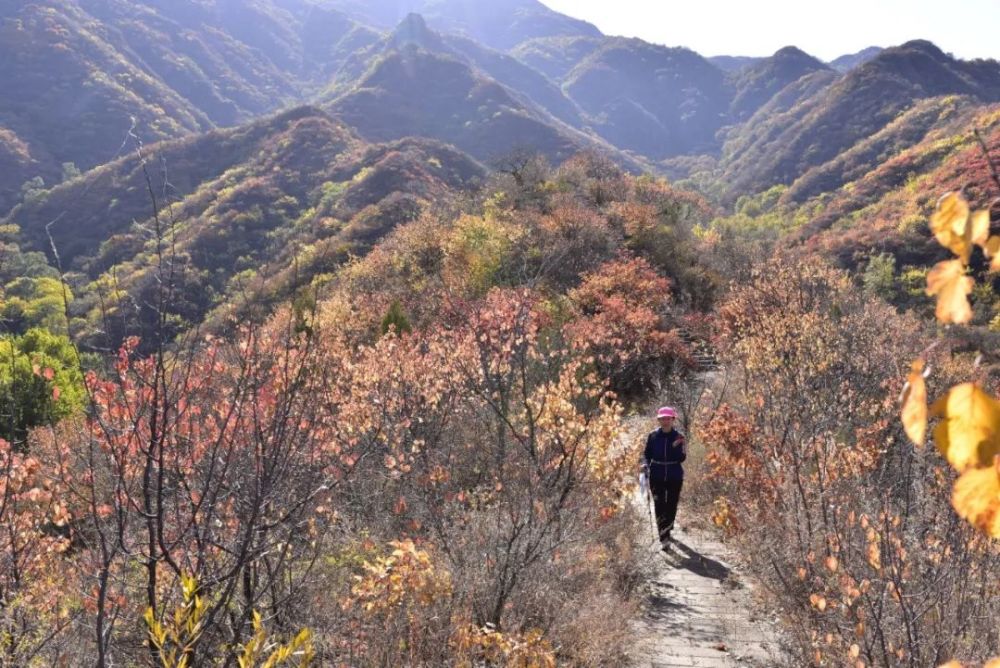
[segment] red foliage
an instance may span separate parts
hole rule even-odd
[[[607,263],[591,274],[585,275],[580,286],[568,294],[578,313],[577,318],[567,326],[567,333],[574,346],[594,356],[601,370],[616,390],[625,393],[637,393],[643,391],[666,371],[691,365],[691,352],[681,339],[676,329],[671,327],[667,310],[671,298],[670,281],[658,274],[645,259],[624,257]]]

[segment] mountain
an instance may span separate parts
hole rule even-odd
[[[19,205],[0,224],[19,226],[26,249],[47,250],[46,223],[65,266],[82,273],[75,286],[77,327],[96,336],[108,296],[102,292],[109,284],[138,297],[133,305],[115,304],[121,327],[150,322],[156,278],[157,229],[169,240],[172,267],[182,287],[174,298],[172,314],[182,323],[197,323],[220,306],[245,303],[247,294],[254,293],[252,304],[265,305],[345,261],[351,253],[361,254],[389,230],[480,181],[485,174],[478,164],[454,149],[429,140],[409,139],[382,145],[367,144],[345,126],[317,108],[302,107],[244,126],[147,146],[146,171],[134,154],[102,166]],[[148,187],[158,194],[160,217],[154,220]]]
[[[826,192],[832,192],[857,179],[875,167],[887,162],[930,137],[943,134],[947,136],[957,135],[971,127],[972,116],[983,107],[978,100],[972,97],[951,95],[920,100],[879,131],[864,139],[826,163],[808,170],[791,184],[783,198],[787,202],[804,202],[810,198]]]
[[[430,26],[438,31],[460,34],[496,49],[508,50],[525,41],[541,37],[579,36],[600,37],[602,33],[592,24],[555,12],[536,0],[496,0],[489,2],[478,0],[328,0],[329,4],[365,22],[388,29],[394,27],[409,14],[418,13],[425,17]]]
[[[607,39],[575,67],[566,78],[564,89],[591,118],[595,129],[601,136],[618,147],[657,159],[685,153],[708,152],[716,148],[715,134],[725,121],[730,99],[724,74],[707,60],[688,49],[657,46],[635,39]]]
[[[810,210],[809,223],[797,231],[796,238],[809,249],[830,256],[846,267],[860,270],[871,254],[890,253],[901,271],[908,267],[924,270],[948,255],[929,231],[927,222],[939,196],[951,190],[963,190],[974,208],[989,207],[997,195],[997,187],[982,149],[970,129],[978,128],[994,160],[1000,153],[1000,104],[974,105],[968,99],[936,100],[936,108],[947,107],[946,121],[908,148],[888,154],[884,159],[855,177],[847,187],[809,199],[797,205],[800,210]]]
[[[429,29],[420,16],[410,14],[385,41],[381,52],[373,54],[364,76],[347,89],[324,101],[324,106],[368,141],[383,142],[410,136],[431,137],[453,144],[478,159],[489,162],[518,148],[528,148],[559,162],[580,150],[591,149],[615,155],[618,160],[635,169],[636,163],[606,144],[562,122],[528,97],[501,84],[451,48],[444,38]],[[553,99],[562,100],[557,90],[548,89]],[[480,48],[473,55],[483,61],[486,55]],[[563,100],[569,114],[575,113],[569,100]],[[497,63],[491,60],[485,66],[495,70]],[[517,75],[516,64],[506,63],[511,69]]]
[[[148,143],[244,122],[300,100],[332,75],[352,53],[381,36],[338,13],[302,0],[264,0],[248,3],[231,0],[41,0],[29,3],[1,0],[0,11],[0,87],[17,93],[0,99],[0,125],[7,162],[14,151],[10,133],[19,137],[17,154],[31,153],[35,166],[2,179],[0,205],[5,209],[15,198],[19,178],[41,176],[52,186],[59,173],[51,167],[68,161],[85,170],[115,158],[130,131]]]
[[[380,33],[325,5],[307,0],[256,0],[252,3],[235,0],[75,0],[89,15],[106,26],[109,37],[125,56],[130,56],[208,115],[215,125],[230,125],[264,114],[286,104],[297,102],[328,80],[354,52],[382,38]]]
[[[745,121],[787,86],[812,73],[830,69],[817,59],[794,47],[785,47],[770,57],[746,66],[733,76],[732,82],[736,92],[730,107],[730,114],[735,121]]]
[[[587,36],[574,36],[570,37],[557,37],[537,38],[523,42],[510,52],[514,57],[537,70],[556,82],[562,82],[581,61],[599,48],[605,42],[606,38]]]
[[[805,77],[777,95],[793,102],[784,112],[767,104],[745,124],[729,133],[723,150],[722,179],[733,192],[760,191],[773,184],[790,184],[810,169],[827,163],[884,129],[919,100],[946,95],[964,95],[983,103],[1000,101],[1000,64],[995,61],[960,61],[949,56],[929,42],[915,41],[887,50],[828,85],[812,87],[815,82],[829,82],[829,75],[821,72]]]
[[[357,51],[343,67],[324,95],[330,97],[354,87],[371,69],[374,63],[385,54],[411,46],[461,61],[520,95],[525,105],[536,104],[557,118],[575,127],[583,126],[580,111],[558,86],[541,73],[511,56],[460,35],[439,33],[430,29],[421,14],[412,14],[403,19],[387,37],[368,47]]]
[[[497,81],[510,89],[522,94],[526,99],[538,105],[560,120],[574,127],[580,128],[585,124],[581,110],[551,79],[513,56],[484,47],[475,41],[458,36],[449,35],[444,37],[444,43],[451,52],[465,59]]]
[[[1000,103],[985,104],[969,96],[945,96],[921,100],[888,126],[821,168],[810,169],[789,187],[779,185],[757,195],[742,197],[733,216],[715,220],[710,227],[721,233],[738,229],[736,244],[753,245],[761,233],[770,233],[784,246],[803,257],[821,256],[860,277],[878,256],[881,271],[892,271],[891,280],[882,282],[884,297],[906,307],[925,311],[933,319],[933,303],[925,297],[926,273],[934,263],[952,256],[937,242],[928,225],[939,197],[950,191],[963,191],[973,208],[992,208],[994,225],[997,220],[997,194],[1000,190],[982,146],[972,131],[977,129],[994,163],[1000,155]],[[996,315],[985,295],[978,295],[977,319],[988,321]],[[980,252],[975,254],[972,263],[973,274],[985,274],[988,264]]]
[[[29,3],[0,0],[0,86],[19,93],[0,98],[0,214],[31,194],[113,159],[137,140],[154,143],[244,124],[302,103],[318,105],[353,128],[365,142],[380,143],[416,136],[444,141],[485,163],[516,148],[531,147],[557,163],[579,150],[597,150],[633,171],[656,169],[679,179],[696,173],[728,198],[782,184],[791,186],[784,198],[798,202],[848,182],[874,162],[913,145],[939,125],[932,99],[958,95],[970,105],[992,102],[1000,97],[1000,72],[995,61],[958,61],[922,40],[885,50],[869,49],[826,65],[793,46],[766,58],[702,57],[692,51],[602,35],[593,26],[552,11],[534,0],[506,0],[489,4],[460,0],[39,0]],[[381,30],[411,8],[427,16],[408,15],[387,34]]]
[[[26,3],[11,13],[5,8],[5,18],[0,28],[0,88],[18,93],[4,95],[0,107],[0,123],[38,153],[48,155],[56,162],[74,162],[81,167],[90,167],[114,158],[131,127],[151,142],[211,128],[212,123],[205,113],[119,52],[112,44],[105,26],[96,22],[75,2],[45,4]]]
[[[834,69],[843,72],[847,72],[853,69],[879,55],[884,49],[880,47],[872,46],[855,53],[841,56],[828,63]]]

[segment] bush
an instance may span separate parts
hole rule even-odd
[[[977,534],[948,508],[952,475],[935,454],[909,444],[899,423],[896,402],[906,365],[924,347],[916,319],[898,314],[883,302],[859,295],[848,277],[817,262],[778,260],[757,272],[750,284],[737,288],[722,307],[722,348],[741,392],[728,395],[729,406],[706,418],[700,436],[709,446],[718,498],[717,522],[749,547],[746,552],[792,618],[802,662],[841,664],[861,660],[871,665],[937,665],[957,655],[982,660],[996,652],[998,598],[981,594],[995,587],[1000,549]],[[963,371],[943,350],[933,359],[941,383]]]

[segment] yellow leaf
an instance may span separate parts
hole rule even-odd
[[[937,295],[938,299],[936,313],[938,320],[945,323],[967,323],[973,315],[967,298],[974,288],[974,282],[972,278],[965,275],[965,265],[959,260],[939,262],[928,274],[928,282],[927,295],[932,296]]]
[[[938,203],[937,209],[930,219],[930,227],[940,244],[950,250],[957,256],[962,259],[963,264],[967,264],[971,251],[970,234],[971,230],[968,229],[969,207],[967,202],[962,194],[958,192],[951,192],[942,197]]]
[[[977,528],[993,538],[1000,538],[1000,456],[994,466],[966,471],[956,482],[953,490],[952,503],[957,513]]]
[[[987,257],[991,258],[990,271],[995,272],[1000,271],[1000,236],[994,236],[989,238],[983,246],[984,251]]]
[[[931,409],[931,416],[943,418],[933,431],[937,447],[953,466],[961,473],[969,469],[992,466],[995,457],[1000,455],[1000,403],[974,384],[966,383],[953,387],[946,395],[935,402]]]
[[[927,421],[927,404],[926,387],[923,376],[924,364],[923,360],[915,360],[911,366],[911,371],[904,389],[901,417],[907,436],[916,444],[922,446],[925,440]]]
[[[941,665],[937,668],[963,668],[962,664],[955,660],[953,660]]]
[[[970,240],[973,243],[985,247],[989,239],[990,231],[990,212],[987,208],[972,213],[969,220]]]

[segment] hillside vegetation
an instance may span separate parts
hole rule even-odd
[[[318,109],[303,108],[236,130],[218,131],[196,139],[181,140],[150,146],[141,158],[135,154],[91,172],[15,209],[6,223],[18,226],[30,247],[48,251],[50,238],[66,268],[79,269],[72,312],[81,319],[73,329],[93,344],[116,345],[128,331],[146,331],[162,314],[151,312],[151,297],[163,279],[155,269],[157,255],[168,246],[173,254],[170,270],[178,289],[168,308],[175,333],[204,320],[213,309],[265,309],[355,255],[361,255],[387,231],[479,183],[484,175],[482,167],[454,149],[430,141],[410,138],[386,145],[369,145]],[[154,210],[149,188],[157,198]]]
[[[823,62],[791,45],[768,57],[705,57],[693,51],[611,36],[533,0],[0,0],[0,372],[0,664],[14,666],[477,667],[629,666],[640,609],[689,613],[672,591],[651,588],[645,514],[634,504],[638,422],[652,404],[677,407],[689,445],[682,529],[715,530],[741,554],[784,632],[782,650],[792,665],[946,666],[999,656],[1000,401],[1000,62],[960,60],[921,40]],[[719,568],[687,547],[680,565],[714,578]]]

